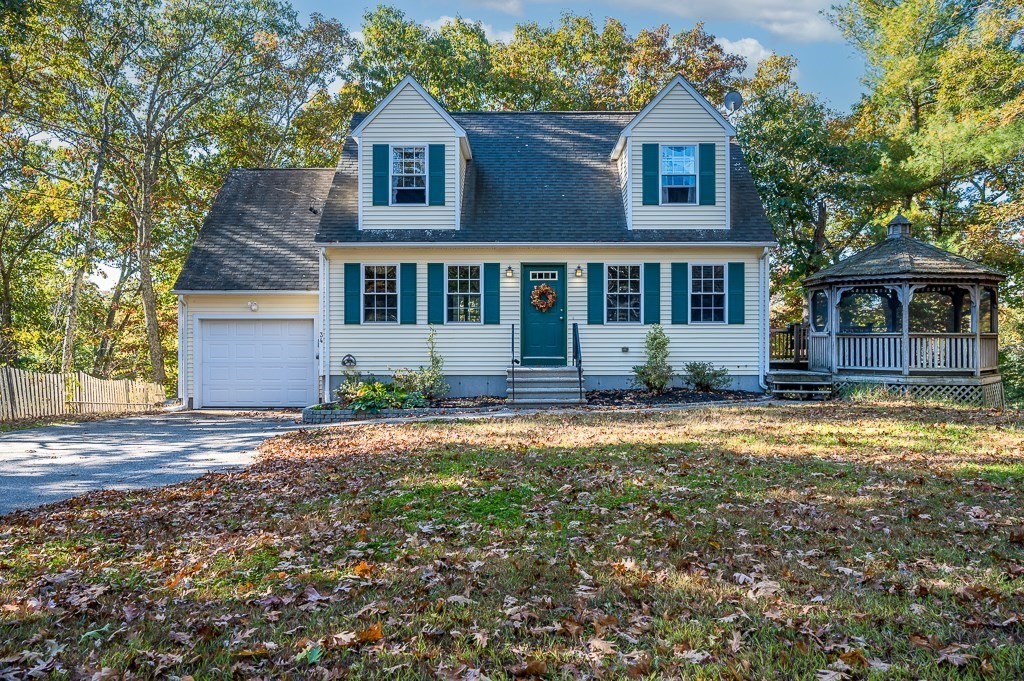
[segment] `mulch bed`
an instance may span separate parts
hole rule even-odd
[[[702,392],[680,388],[672,388],[660,394],[634,389],[620,389],[594,390],[586,392],[588,407],[616,407],[625,408],[648,407],[709,402],[738,402],[761,398],[763,394],[745,391]],[[484,409],[504,406],[507,401],[503,398],[492,396],[475,396],[471,397],[452,397],[430,402],[428,407],[436,409]],[[323,408],[344,408],[335,402]]]
[[[587,391],[588,406],[614,407],[632,407],[655,406],[709,402],[729,402],[744,401],[761,398],[762,394],[745,391],[702,392],[681,388],[671,388],[660,394],[635,389],[601,390]]]

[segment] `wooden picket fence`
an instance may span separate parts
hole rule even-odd
[[[11,367],[0,367],[0,422],[76,414],[92,414],[151,410],[165,402],[165,389],[158,384],[132,380],[109,380],[96,378],[83,372],[68,374],[51,374],[26,371]]]

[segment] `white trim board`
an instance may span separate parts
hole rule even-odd
[[[308,295],[313,296],[318,295],[317,289],[305,290],[261,290],[249,289],[227,290],[182,290],[176,289],[171,291],[172,294],[184,296],[203,295],[247,295],[251,296],[262,295]]]
[[[745,242],[740,241],[726,242],[706,242],[702,241],[684,242],[652,242],[467,242],[463,243],[441,242],[321,242],[316,245],[322,248],[343,248],[347,249],[358,248],[441,248],[445,249],[464,248],[510,249],[535,247],[580,248],[617,248],[684,247],[688,248],[701,247],[719,248],[724,247],[749,248],[761,248],[778,246],[778,242],[759,241]]]

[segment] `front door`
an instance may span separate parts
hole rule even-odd
[[[527,366],[567,366],[566,305],[566,268],[564,264],[532,264],[522,266],[521,315],[522,319],[521,350],[523,364]],[[543,309],[550,301],[551,297],[544,286],[554,291],[553,302],[548,309]]]

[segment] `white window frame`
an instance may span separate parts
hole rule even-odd
[[[377,325],[399,325],[401,322],[401,266],[397,263],[360,263],[360,311],[362,324]],[[366,290],[366,274],[365,269],[368,267],[394,267],[396,276],[396,319],[394,322],[386,321],[368,321],[366,318],[366,308],[365,304]]]
[[[403,143],[401,144],[389,144],[389,171],[388,175],[389,181],[388,192],[389,190],[389,206],[408,207],[421,207],[429,205],[429,144],[423,143]],[[424,199],[423,203],[395,203],[394,198],[394,189],[393,180],[395,176],[394,171],[394,150],[397,148],[422,148],[424,153]]]
[[[642,263],[630,262],[625,263],[605,263],[602,274],[603,282],[604,320],[604,324],[614,325],[641,326],[644,324],[645,288],[645,268]],[[607,288],[609,279],[608,273],[610,267],[638,267],[640,274],[640,320],[635,322],[627,321],[610,321],[608,315],[608,300],[609,292]]]
[[[483,325],[485,300],[484,291],[484,267],[483,263],[474,263],[444,263],[445,280],[444,291],[444,313],[445,325],[472,326]],[[480,295],[480,320],[476,322],[470,321],[449,321],[448,314],[449,309],[448,300],[448,295],[468,295],[456,293],[451,294],[449,290],[449,284],[448,267],[472,267],[474,266],[479,267]]]
[[[688,299],[687,302],[688,316],[688,320],[690,324],[711,325],[728,325],[729,284],[728,279],[729,275],[727,263],[721,263],[706,262],[702,263],[689,263]],[[723,317],[722,321],[695,321],[693,311],[692,296],[694,295],[693,286],[693,271],[695,267],[709,267],[722,267],[723,273]]]
[[[699,205],[700,162],[699,157],[699,144],[693,143],[669,143],[665,144],[659,144],[658,151],[658,163],[659,167],[658,180],[659,206],[695,206]],[[694,149],[695,180],[694,189],[694,201],[685,203],[681,202],[672,202],[666,203],[663,199],[663,188],[662,179],[666,174],[662,172],[662,149],[666,147],[690,147]]]

